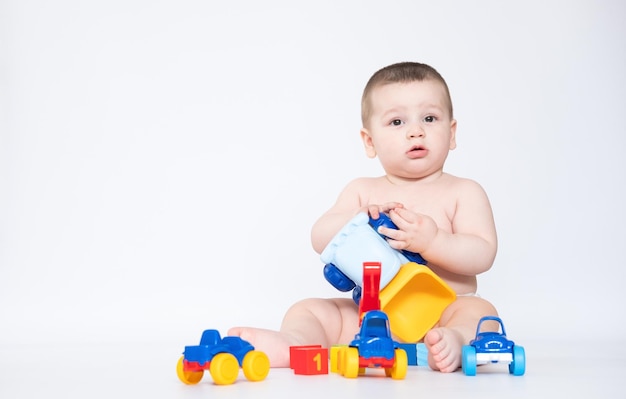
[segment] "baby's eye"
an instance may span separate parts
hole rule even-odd
[[[397,126],[399,126],[403,124],[403,121],[399,119],[393,119],[390,123],[390,125]]]
[[[435,117],[431,115],[430,116],[426,116],[424,119],[425,122],[430,123],[434,122],[436,121],[436,117]]]

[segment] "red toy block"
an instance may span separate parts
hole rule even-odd
[[[296,362],[300,360],[299,357],[303,355],[299,353],[295,353],[298,351],[301,351],[305,349],[310,349],[321,348],[322,346],[318,344],[319,345],[312,345],[294,346],[290,346],[290,368],[293,369],[295,368]]]
[[[290,346],[290,368],[292,368],[295,374],[304,375],[309,375],[328,374],[328,348],[324,348],[320,345],[309,345],[305,346]]]

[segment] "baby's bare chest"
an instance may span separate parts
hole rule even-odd
[[[400,203],[407,209],[417,213],[427,215],[434,219],[438,226],[445,230],[450,231],[455,213],[457,201],[456,196],[451,193],[438,190],[397,190],[385,188],[387,189],[374,189],[367,193],[367,204],[374,205],[382,205],[391,202],[396,202]]]

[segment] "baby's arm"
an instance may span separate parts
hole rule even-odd
[[[368,184],[365,178],[354,180],[347,185],[340,194],[335,204],[316,221],[312,228],[311,235],[311,239],[314,250],[320,254],[336,234],[359,212],[367,212],[371,217],[378,218],[379,213],[388,211],[395,208],[401,208],[402,204],[394,202],[382,205],[371,205],[367,204],[367,195],[364,195],[367,191]]]
[[[455,189],[457,193],[456,206],[451,222],[451,231],[439,227],[431,217],[415,213],[405,209],[394,209],[389,212],[391,219],[398,227],[397,231],[383,228],[381,232],[394,240],[388,240],[392,247],[420,253],[427,261],[451,272],[462,275],[476,275],[486,271],[492,266],[497,250],[497,236],[491,207],[487,196],[481,186],[470,180],[460,180]]]

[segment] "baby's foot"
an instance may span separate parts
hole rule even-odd
[[[269,358],[271,368],[289,367],[290,360],[289,347],[299,345],[294,338],[280,332],[271,330],[246,327],[233,327],[226,333],[230,336],[238,336],[252,344],[256,349],[265,353]]]
[[[432,369],[447,373],[456,371],[461,365],[462,349],[464,343],[462,335],[454,329],[443,327],[430,330],[424,338],[424,342],[428,350],[428,361],[429,365]]]

